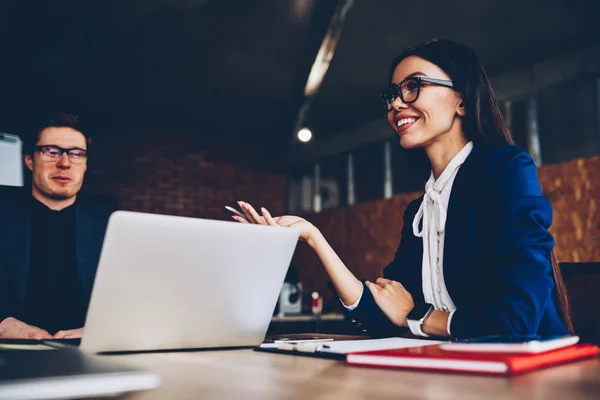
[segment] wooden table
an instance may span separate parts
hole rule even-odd
[[[497,399],[504,398],[535,399],[600,399],[600,358],[587,360],[534,372],[511,378],[356,367],[346,366],[342,361],[277,354],[268,354],[244,349],[234,350],[104,356],[116,361],[153,370],[162,375],[163,381],[161,387],[152,391],[134,393],[127,396],[127,400],[174,399],[393,399],[405,398],[416,399]]]

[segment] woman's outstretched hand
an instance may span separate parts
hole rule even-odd
[[[363,289],[362,284],[345,265],[326,240],[321,233],[314,225],[302,218],[288,215],[276,217],[272,217],[270,213],[264,208],[261,208],[261,215],[249,204],[239,200],[238,204],[243,212],[247,219],[237,216],[232,216],[235,220],[241,223],[249,223],[274,226],[287,227],[293,227],[299,230],[299,239],[307,242],[310,247],[316,252],[332,282],[335,289],[344,304],[354,304],[361,294]]]
[[[299,230],[299,239],[305,241],[311,241],[319,231],[313,224],[300,217],[288,215],[273,217],[271,215],[265,208],[261,208],[261,215],[249,204],[242,201],[237,201],[243,213],[247,216],[247,220],[235,215],[231,217],[237,221],[243,223],[249,223],[274,226],[287,227],[293,227]]]

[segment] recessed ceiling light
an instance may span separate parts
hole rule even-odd
[[[312,132],[307,128],[303,128],[299,130],[297,136],[300,141],[305,143],[311,140],[312,136]]]

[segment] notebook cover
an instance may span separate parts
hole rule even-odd
[[[538,354],[508,354],[464,352],[442,350],[439,345],[400,349],[354,353],[348,354],[346,360],[347,364],[384,367],[444,371],[508,375],[517,374],[581,359],[597,356],[600,350],[598,346],[589,344],[579,344]],[[506,371],[490,370],[487,363],[493,363],[497,366],[505,366]],[[420,364],[419,359],[428,365]]]

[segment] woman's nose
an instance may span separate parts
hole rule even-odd
[[[396,96],[396,98],[390,103],[391,109],[389,110],[398,110],[406,107],[406,103],[403,102],[400,96]]]

